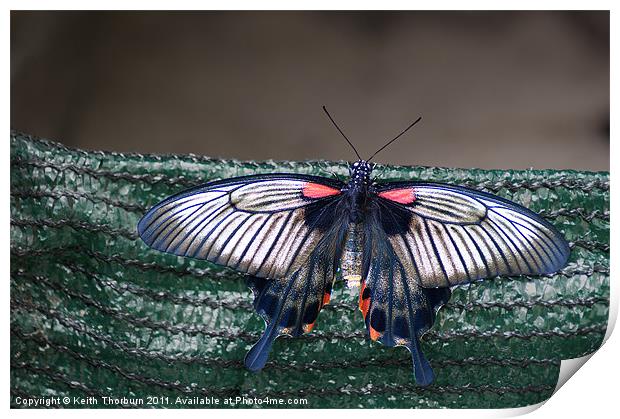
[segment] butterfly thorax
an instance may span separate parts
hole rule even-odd
[[[349,221],[355,224],[362,222],[368,194],[368,189],[371,183],[370,179],[370,175],[372,171],[371,165],[362,159],[350,165],[349,169],[350,173],[350,180],[343,190],[350,203],[349,210]]]

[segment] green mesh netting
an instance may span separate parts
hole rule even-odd
[[[386,166],[383,178],[439,181],[473,187],[507,197],[542,214],[561,230],[572,245],[570,264],[555,276],[499,278],[457,288],[421,344],[436,373],[436,383],[425,389],[413,384],[409,354],[405,348],[387,348],[366,338],[361,314],[357,310],[357,298],[337,282],[330,305],[320,315],[315,330],[304,338],[278,338],[266,368],[256,375],[243,368],[243,356],[263,330],[263,322],[251,309],[252,298],[241,274],[201,261],[186,259],[150,250],[137,238],[135,225],[148,207],[177,191],[214,179],[258,173],[293,172],[330,176],[330,171],[347,174],[345,162],[243,162],[190,156],[160,156],[81,151],[11,132],[11,402],[16,408],[24,398],[50,396],[131,398],[148,402],[147,396],[160,396],[158,407],[190,407],[175,402],[205,397],[219,398],[222,408],[227,397],[306,399],[307,403],[293,407],[457,407],[462,408],[515,407],[541,402],[553,394],[561,360],[590,354],[600,346],[607,326],[609,298],[609,174],[571,171],[505,171]],[[72,403],[62,407],[80,407]]]

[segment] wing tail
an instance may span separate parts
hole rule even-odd
[[[407,347],[411,354],[412,360],[413,372],[416,383],[420,386],[428,386],[434,381],[435,377],[433,370],[428,361],[419,347],[419,342],[417,337],[412,339],[407,346]]]
[[[259,340],[250,350],[246,355],[244,362],[246,368],[253,372],[258,372],[265,366],[274,341],[277,338],[278,334],[274,325],[272,324],[267,326],[265,331]]]
[[[419,338],[427,331],[431,328],[435,320],[437,311],[445,304],[447,303],[451,295],[450,288],[440,288],[428,289],[420,288],[422,301],[421,310],[408,321],[414,324],[414,326],[407,347],[411,353],[413,365],[413,372],[417,384],[421,386],[426,386],[431,384],[434,380],[434,373],[428,361],[422,352],[420,348]]]
[[[386,276],[385,280],[393,280],[394,286],[389,299],[383,289],[374,285],[364,286],[360,298],[360,306],[365,319],[369,335],[372,340],[377,340],[388,347],[401,346],[407,347],[411,354],[413,375],[417,384],[421,386],[430,385],[434,380],[434,373],[428,361],[421,350],[419,340],[434,324],[436,313],[450,298],[450,290],[446,288],[440,289],[425,289],[397,274]]]
[[[430,364],[422,352],[419,339],[434,325],[437,311],[449,300],[451,293],[449,288],[424,288],[419,285],[417,278],[409,276],[403,261],[398,258],[385,234],[378,230],[368,229],[366,241],[373,244],[368,248],[373,250],[365,255],[368,270],[360,294],[360,308],[364,316],[370,338],[379,341],[387,346],[406,346],[411,353],[413,374],[418,386],[429,386],[434,380],[434,374]]]

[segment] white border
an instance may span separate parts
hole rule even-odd
[[[140,9],[161,10],[197,10],[201,9],[228,10],[258,9],[269,10],[285,9],[290,10],[385,10],[550,10],[611,10],[611,75],[618,71],[617,58],[617,29],[620,23],[615,2],[591,0],[587,2],[526,0],[517,2],[469,1],[418,2],[390,1],[373,2],[365,0],[340,2],[321,0],[299,2],[271,1],[256,2],[250,1],[204,2],[184,0],[168,1],[127,1],[111,0],[103,2],[54,1],[30,0],[18,1],[10,0],[3,18],[3,56],[8,58],[2,68],[5,82],[2,86],[4,101],[4,134],[8,133],[10,126],[10,96],[9,91],[10,69],[8,61],[10,54],[10,10],[66,10],[79,9],[92,10],[107,9],[130,10]],[[617,411],[617,383],[620,378],[617,353],[620,346],[617,336],[612,336],[605,344],[577,373],[577,377],[569,380],[548,402],[530,415],[536,418],[557,418],[609,417]],[[420,410],[403,413],[416,418],[435,417],[499,417],[512,416],[532,411],[531,407],[522,409],[490,410]],[[2,154],[3,179],[1,193],[6,202],[0,208],[4,221],[3,266],[9,267],[9,186],[10,170],[8,144]],[[215,411],[187,410],[172,413],[190,417],[221,416],[284,417],[292,413],[288,410],[219,410]],[[11,410],[10,414],[22,417],[54,416],[58,415],[108,417],[111,412],[100,410],[79,411],[29,410]],[[3,350],[5,360],[10,359],[9,340],[9,287],[7,274],[2,300],[5,316],[3,331],[5,342]],[[170,413],[164,410],[142,411],[116,410],[112,414],[142,417],[162,417]],[[611,77],[611,132],[615,134],[618,113],[613,105],[613,98],[618,98],[618,83]],[[348,413],[368,417],[383,413],[377,410],[333,411],[320,410],[320,415],[343,415]],[[9,410],[9,362],[2,363],[4,379],[2,404]],[[614,282],[610,314],[610,325],[615,324],[618,308],[618,294]],[[611,141],[611,161],[612,185],[614,185],[615,162],[619,161],[618,147]],[[612,229],[611,242],[611,266],[617,259],[617,235]],[[310,410],[296,410],[293,414],[302,418],[314,416],[318,413]],[[618,198],[611,194],[612,225],[616,225],[613,218]]]

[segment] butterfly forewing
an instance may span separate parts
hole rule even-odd
[[[537,275],[550,273],[564,267],[569,255],[569,248],[564,238],[553,226],[531,211],[514,203],[486,193],[448,185],[409,182],[379,185],[373,206],[398,259],[402,261],[408,277],[425,287],[446,287],[501,275]]]
[[[281,278],[298,269],[307,259],[334,218],[331,214],[339,197],[342,184],[333,180],[310,176],[296,175],[259,175],[208,184],[172,197],[158,204],[145,215],[138,225],[138,231],[142,239],[150,246],[158,250],[182,256],[204,259],[262,278]]]

